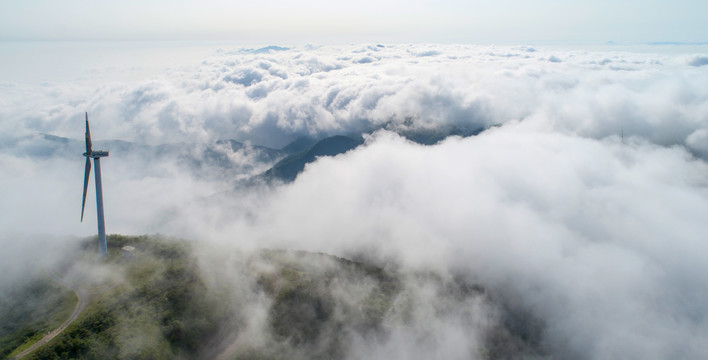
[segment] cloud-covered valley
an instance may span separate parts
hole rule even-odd
[[[552,358],[633,359],[706,358],[708,330],[708,243],[708,70],[702,54],[547,48],[444,45],[359,45],[355,46],[222,50],[197,64],[185,64],[141,81],[104,83],[2,84],[0,106],[0,183],[4,190],[0,203],[2,244],[13,251],[2,256],[6,265],[31,260],[33,244],[13,244],[14,239],[34,239],[39,233],[60,236],[92,234],[96,225],[78,223],[83,166],[81,154],[84,111],[88,111],[95,143],[110,147],[111,155],[102,163],[108,233],[164,233],[198,240],[206,246],[246,249],[283,248],[323,252],[408,269],[429,271],[481,284],[509,308],[530,313],[541,322],[541,346]],[[303,135],[318,139],[334,135],[363,136],[364,144],[349,152],[311,162],[293,183],[243,185],[237,181],[260,174],[286,155],[262,158],[256,144],[277,150]],[[351,357],[384,358],[416,353],[429,358],[476,357],[468,348],[469,328],[439,318],[429,324],[448,336],[405,353],[415,342],[400,332],[378,347],[359,344]],[[202,159],[205,149],[221,154],[226,161],[197,168],[183,164],[185,159]],[[155,157],[158,145],[189,149],[188,155]],[[131,156],[121,157],[119,143],[107,140],[130,141]],[[247,144],[242,148],[218,145],[228,138]],[[70,138],[67,147],[57,147],[58,140],[41,134]],[[230,168],[227,178],[202,174]],[[87,207],[87,219],[95,219],[95,207]],[[74,160],[69,153],[71,146],[78,147]]]

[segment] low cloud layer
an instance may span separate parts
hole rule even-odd
[[[197,65],[172,70],[149,81],[78,89],[62,85],[46,85],[30,107],[19,83],[3,89],[14,94],[0,109],[0,138],[15,141],[0,152],[0,183],[5,190],[0,205],[4,245],[21,235],[43,233],[59,235],[93,233],[95,225],[78,223],[84,161],[77,152],[75,162],[57,157],[41,158],[20,152],[23,137],[41,132],[80,139],[83,111],[89,111],[94,137],[152,143],[179,142],[209,143],[226,138],[278,147],[301,135],[320,136],[369,132],[364,145],[348,153],[311,163],[293,184],[242,189],[232,182],[201,177],[174,163],[158,164],[148,176],[144,164],[112,154],[103,164],[108,232],[130,233],[160,232],[201,240],[214,246],[293,248],[359,258],[461,277],[487,287],[510,306],[532,313],[543,322],[542,345],[559,358],[702,358],[707,356],[708,253],[704,235],[708,233],[708,67],[695,65],[703,55],[675,55],[602,51],[596,52],[503,47],[397,45],[277,49],[263,52],[223,51]],[[432,147],[415,144],[398,135],[407,131],[482,128],[490,129],[474,137],[452,137]],[[357,347],[358,354],[371,357],[404,356],[405,333],[378,348]],[[455,347],[440,341],[420,351],[433,357],[454,353]],[[239,160],[245,170],[262,167],[247,158]],[[94,206],[88,206],[86,219],[95,219]],[[455,335],[452,326],[439,330]]]
[[[618,139],[601,141],[583,139],[575,136],[518,131],[512,126],[467,139],[452,139],[432,149],[411,144],[390,134],[381,134],[366,148],[335,160],[322,161],[312,168],[268,208],[270,216],[255,229],[267,228],[268,238],[326,251],[373,249],[383,257],[399,259],[410,265],[457,270],[507,294],[540,315],[546,321],[549,346],[566,358],[612,358],[626,356],[648,358],[700,357],[707,352],[702,340],[708,333],[704,320],[707,283],[702,275],[706,270],[704,214],[708,214],[706,165],[681,150],[662,148],[643,141],[623,145]],[[300,208],[316,209],[304,214]]]
[[[648,359],[699,358],[708,353],[703,340],[708,334],[708,325],[705,321],[708,285],[703,275],[708,270],[704,235],[708,230],[704,217],[708,212],[708,166],[679,147],[665,148],[639,138],[594,140],[572,135],[534,131],[510,124],[470,138],[453,138],[433,147],[414,144],[390,132],[375,133],[364,147],[336,158],[322,159],[308,168],[292,185],[262,195],[253,214],[254,201],[238,205],[238,196],[196,208],[181,208],[171,227],[222,243],[251,247],[293,248],[364,258],[382,263],[400,264],[406,269],[424,269],[463,277],[493,290],[513,308],[525,309],[543,320],[543,345],[559,357],[599,359],[628,356]],[[441,346],[424,349],[436,355],[456,350]],[[380,348],[382,358],[397,345],[392,343]],[[230,211],[218,211],[230,203]]]
[[[1,115],[3,135],[32,132],[43,132],[75,138],[82,113],[88,111],[95,122],[96,133],[108,138],[155,143],[233,138],[279,148],[298,135],[326,135],[367,132],[379,128],[402,130],[454,127],[475,129],[515,121],[587,137],[602,138],[613,135],[640,136],[662,145],[682,145],[703,156],[708,107],[708,76],[702,64],[703,56],[622,52],[539,49],[527,47],[502,47],[450,45],[372,46],[267,48],[263,51],[223,50],[197,64],[175,67],[149,80],[126,83],[113,82],[85,85],[45,84],[38,88],[27,88],[18,83],[6,84],[3,91],[7,96]],[[32,104],[26,103],[31,93]]]

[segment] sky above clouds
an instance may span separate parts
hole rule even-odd
[[[609,41],[628,43],[663,41],[700,42],[708,40],[708,27],[702,14],[708,13],[708,3],[698,0],[675,2],[664,0],[642,1],[596,1],[592,2],[541,0],[528,1],[506,0],[492,2],[476,1],[379,1],[335,2],[322,0],[241,2],[215,0],[199,1],[165,1],[159,0],[111,2],[33,0],[20,2],[4,1],[0,4],[0,40],[225,40],[247,43],[273,42],[297,44],[312,42],[322,43],[399,42],[496,43],[543,42],[603,43]]]

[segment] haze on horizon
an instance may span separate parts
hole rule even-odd
[[[674,2],[663,0],[641,1],[594,1],[506,0],[493,2],[446,0],[336,2],[317,0],[292,2],[280,0],[252,3],[234,2],[219,0],[173,2],[158,0],[99,3],[81,0],[59,1],[30,1],[17,2],[7,1],[0,3],[0,40],[225,40],[246,43],[276,42],[280,44],[389,42],[408,43],[432,42],[453,43],[512,43],[535,42],[562,43],[603,43],[607,41],[622,43],[668,42],[708,42],[708,25],[704,16],[708,11],[708,2],[697,0]]]

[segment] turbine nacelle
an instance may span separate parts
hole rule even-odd
[[[108,151],[98,150],[96,151],[92,151],[90,154],[85,152],[82,155],[88,158],[97,158],[110,156]]]

